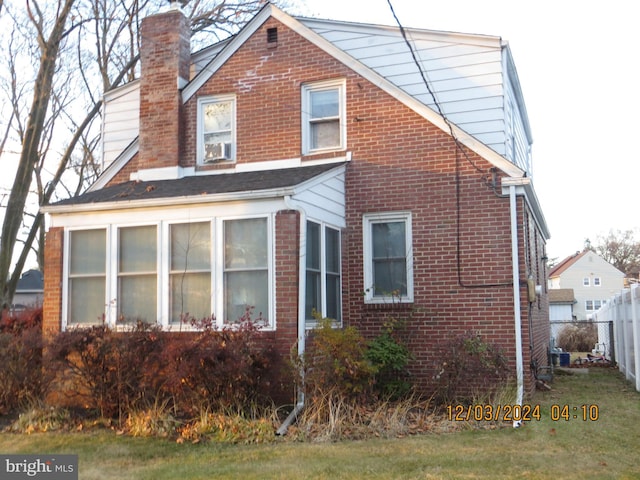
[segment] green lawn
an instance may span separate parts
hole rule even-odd
[[[519,429],[476,430],[468,429],[454,433],[429,434],[399,439],[325,443],[299,443],[283,441],[264,445],[178,444],[170,440],[123,437],[109,431],[66,434],[51,433],[26,435],[4,433],[0,435],[0,453],[71,453],[79,455],[79,479],[251,479],[255,478],[292,479],[490,479],[629,479],[640,478],[640,395],[613,369],[595,369],[585,375],[557,375],[551,392],[538,392],[529,403],[540,406],[541,421],[528,422]],[[579,407],[576,413],[581,418],[583,405],[597,405],[598,420],[592,422],[573,418],[573,406]],[[569,406],[571,419],[554,421],[550,416],[560,414],[564,405]]]

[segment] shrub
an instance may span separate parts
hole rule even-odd
[[[439,354],[435,378],[437,385],[435,395],[436,400],[443,403],[462,403],[476,397],[486,395],[495,390],[502,389],[509,375],[507,362],[500,348],[484,341],[480,335],[472,331],[455,338],[445,346]]]
[[[0,413],[6,413],[17,408],[23,408],[42,399],[48,388],[50,381],[50,376],[42,368],[43,341],[42,336],[42,308],[28,310],[10,315],[5,312],[0,319],[0,386]]]
[[[305,394],[313,398],[324,398],[330,391],[346,399],[365,399],[371,394],[376,369],[366,357],[366,341],[355,327],[335,328],[331,319],[321,319],[318,327],[310,333],[303,358],[293,360],[302,376],[301,380]]]
[[[49,352],[52,363],[63,378],[71,378],[73,385],[69,388],[77,391],[86,392],[93,407],[98,409],[101,416],[122,419],[130,409],[141,408],[157,402],[162,392],[162,359],[161,354],[164,349],[165,337],[158,327],[141,322],[137,322],[126,331],[115,331],[104,325],[62,332],[52,341]]]
[[[272,348],[258,341],[259,326],[247,319],[236,325],[217,331],[212,328],[213,322],[200,323],[202,330],[196,333],[172,338],[167,347],[164,358],[167,369],[167,389],[178,404],[178,409],[191,414],[195,410],[212,410],[248,406],[265,399],[268,395],[275,364]]]
[[[557,345],[565,351],[582,352],[590,352],[598,341],[598,332],[595,324],[591,323],[581,323],[579,324],[570,324],[565,326],[559,333],[557,341]]]
[[[411,389],[407,367],[412,358],[409,348],[397,337],[398,319],[390,318],[385,322],[383,332],[368,343],[365,355],[376,371],[375,376],[375,389],[383,398],[396,399],[406,395]]]

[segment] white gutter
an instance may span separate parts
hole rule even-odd
[[[298,310],[298,336],[297,341],[298,347],[297,352],[299,359],[305,354],[306,331],[305,310],[306,294],[306,276],[304,273],[306,269],[306,222],[307,214],[300,204],[288,195],[284,197],[285,204],[289,209],[298,211],[300,215],[299,261],[299,287]],[[297,393],[297,403],[292,411],[277,430],[276,434],[280,436],[285,435],[289,427],[296,419],[305,406],[305,398],[303,389],[299,389]]]
[[[517,393],[516,403],[521,407],[523,403],[524,381],[522,344],[521,317],[520,288],[518,239],[517,220],[516,185],[510,185],[509,188],[511,227],[512,255],[512,271],[514,314],[516,361]],[[513,427],[516,428],[521,425],[521,420],[513,420]]]
[[[125,200],[79,204],[55,205],[47,205],[40,208],[41,213],[64,214],[69,213],[91,212],[140,208],[202,204],[249,200],[258,200],[272,198],[285,197],[295,192],[295,187],[273,188],[272,189],[249,191],[222,193],[203,195],[194,195],[145,199]]]

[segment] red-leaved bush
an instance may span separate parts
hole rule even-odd
[[[3,312],[0,316],[0,413],[5,413],[23,407],[42,398],[46,392],[49,384],[49,377],[42,367],[43,342],[42,335],[42,308],[36,308],[13,313]]]

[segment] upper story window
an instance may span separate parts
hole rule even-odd
[[[400,213],[390,213],[365,215],[363,220],[364,226],[363,236],[364,240],[364,259],[365,301],[372,303],[381,303],[397,301],[404,302],[413,302],[413,266],[411,213]]]
[[[584,277],[583,280],[583,286],[587,286],[586,287],[590,286],[591,282],[590,284],[590,278],[588,277]]]
[[[236,118],[235,97],[231,96],[217,96],[213,97],[206,97],[198,99],[198,148],[197,152],[198,158],[198,164],[211,164],[235,159]]]
[[[303,154],[308,154],[330,150],[342,150],[346,148],[345,96],[345,80],[333,80],[306,84],[302,85],[302,146]]]
[[[596,286],[601,286],[601,281],[600,277],[594,277],[593,285]]]

